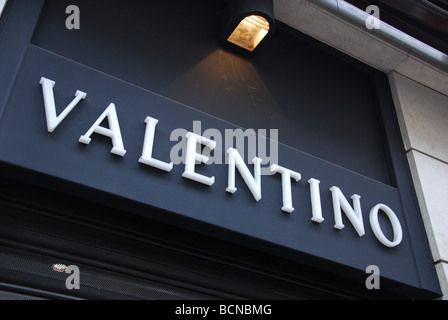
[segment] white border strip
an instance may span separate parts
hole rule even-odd
[[[7,2],[7,0],[0,0],[0,19],[2,15],[2,14]]]

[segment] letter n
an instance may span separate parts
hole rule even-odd
[[[342,221],[341,207],[344,212],[352,224],[356,231],[361,238],[365,233],[362,214],[360,200],[361,196],[354,194],[351,198],[353,202],[353,209],[343,194],[341,190],[337,187],[333,186],[330,190],[332,194],[333,206],[335,222],[335,229],[341,229],[345,227]]]
[[[249,170],[245,164],[241,156],[237,150],[233,148],[229,148],[227,151],[228,155],[228,186],[226,189],[227,192],[232,193],[236,192],[237,188],[235,186],[235,167],[237,168],[256,201],[259,201],[261,198],[261,177],[260,166],[262,159],[254,157],[252,161],[254,164],[254,176],[252,176]]]

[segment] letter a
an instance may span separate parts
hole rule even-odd
[[[65,24],[67,29],[71,30],[74,29],[80,29],[80,10],[78,6],[74,5],[68,5],[65,12],[71,15],[66,18],[66,22]]]
[[[66,288],[70,290],[73,289],[80,289],[80,272],[79,268],[75,265],[69,265],[65,271],[67,273],[74,273],[67,277],[66,282]]]
[[[56,109],[53,88],[56,82],[48,79],[41,76],[40,83],[42,87],[46,118],[48,132],[52,132],[72,110],[80,101],[81,99],[85,99],[87,94],[81,91],[77,90],[75,94],[75,98],[73,100],[63,111],[59,116],[56,116]]]
[[[368,265],[366,269],[366,274],[370,274],[366,279],[365,283],[366,287],[368,290],[375,289],[380,289],[380,271],[378,266],[374,265]]]
[[[91,140],[90,136],[95,132],[108,137],[112,139],[113,148],[111,149],[111,153],[121,156],[125,155],[126,151],[124,147],[117,115],[115,107],[115,104],[111,103],[106,109],[103,113],[86,133],[80,137],[79,142],[86,144],[89,144]],[[107,128],[100,126],[101,122],[107,117],[109,125],[109,128]]]

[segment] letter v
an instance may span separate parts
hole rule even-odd
[[[75,94],[75,97],[71,103],[61,112],[59,116],[56,115],[56,109],[53,88],[55,84],[55,81],[42,77],[41,76],[40,82],[42,89],[45,109],[47,126],[48,132],[52,132],[81,100],[85,98],[87,94],[81,91],[77,90]]]

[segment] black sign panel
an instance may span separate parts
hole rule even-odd
[[[169,163],[171,149],[180,142],[170,140],[171,133],[178,128],[193,131],[193,121],[201,121],[202,131],[211,128],[218,129],[224,135],[226,129],[237,129],[233,125],[186,106],[31,45],[28,50],[25,59],[0,123],[0,157],[2,161],[75,183],[88,188],[94,195],[96,190],[118,197],[124,202],[135,202],[148,206],[147,216],[153,218],[150,208],[159,208],[166,212],[165,220],[175,223],[177,218],[203,222],[201,231],[207,233],[207,225],[222,228],[229,242],[234,234],[242,234],[258,241],[260,249],[273,245],[288,249],[293,260],[306,255],[313,256],[324,265],[329,262],[363,271],[370,265],[378,266],[382,277],[416,288],[436,291],[431,261],[417,262],[422,239],[425,235],[422,230],[408,225],[416,216],[409,217],[404,208],[399,190],[282,144],[278,146],[278,165],[300,173],[301,180],[291,182],[294,211],[290,214],[282,211],[282,182],[280,174],[261,176],[261,199],[256,201],[237,169],[235,184],[237,190],[233,195],[225,191],[228,185],[228,164],[197,164],[196,172],[216,179],[211,187],[181,176],[185,169],[185,164],[174,165],[171,171],[167,172],[139,163],[145,135],[145,118],[149,116],[159,120],[155,133],[153,157]],[[103,112],[111,103],[115,104],[126,154],[120,157],[111,153],[111,139],[94,133],[89,146],[78,142]],[[392,209],[399,221],[403,234],[402,241],[393,248],[384,246],[374,234],[369,219],[369,212],[376,204],[384,204]],[[47,129],[41,81],[41,76],[55,81],[54,94],[58,115],[73,99],[77,89],[88,94],[50,134]],[[338,187],[352,207],[351,195],[358,194],[360,198],[365,235],[359,236],[349,219],[342,213],[344,228],[336,230],[331,190],[333,186]],[[312,220],[309,178],[320,180],[319,184],[323,221],[319,223]],[[392,240],[393,232],[389,219],[380,213],[381,228],[387,238]],[[249,170],[253,175],[253,165],[248,165]]]

